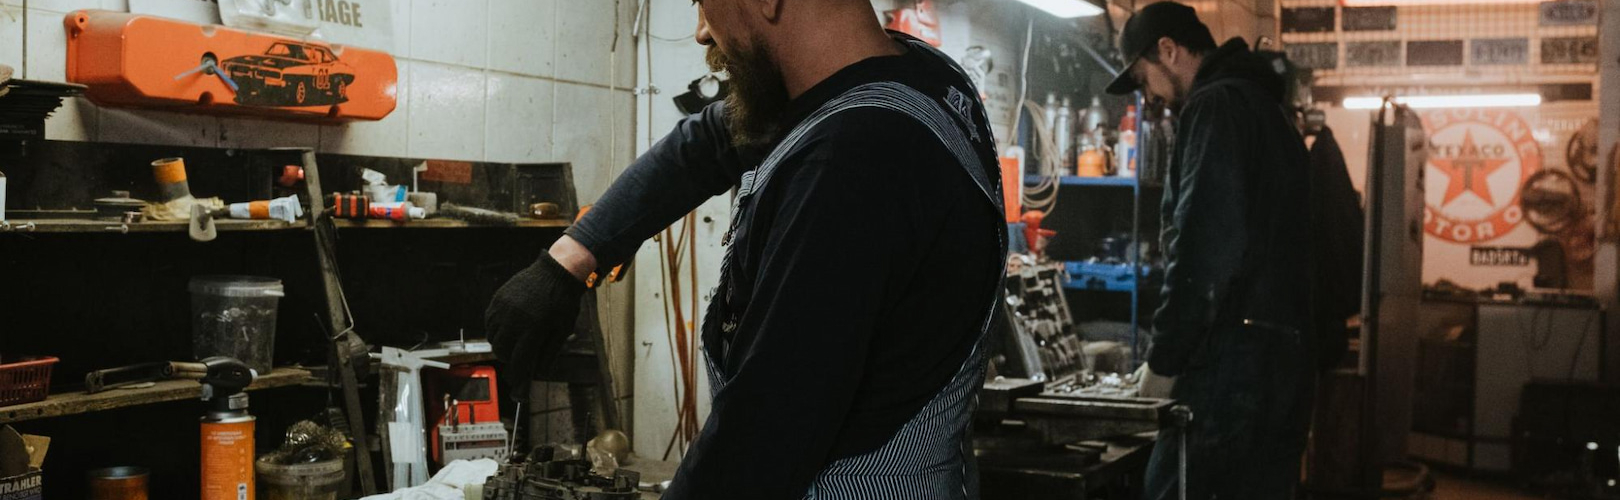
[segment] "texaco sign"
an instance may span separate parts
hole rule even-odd
[[[1520,206],[1520,189],[1526,179],[1541,168],[1541,147],[1533,136],[1530,125],[1514,111],[1488,109],[1454,109],[1428,113],[1423,118],[1430,144],[1424,219],[1426,232],[1444,240],[1466,244],[1489,241],[1505,235],[1522,223],[1524,214]]]

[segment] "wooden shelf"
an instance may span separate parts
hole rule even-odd
[[[1058,182],[1063,186],[1115,187],[1135,187],[1139,185],[1139,180],[1134,177],[1118,177],[1112,176],[1102,177],[1060,176]],[[1043,175],[1025,175],[1025,186],[1035,185],[1046,179]],[[1149,182],[1140,184],[1141,188],[1158,188],[1163,186]]]
[[[155,383],[150,387],[110,390],[95,394],[80,392],[54,394],[42,401],[11,406],[0,407],[0,424],[46,418],[87,413],[126,407],[200,398],[202,389],[197,380],[168,380]],[[310,377],[310,372],[301,368],[286,367],[273,369],[270,374],[258,377],[247,391],[284,387],[301,384]]]
[[[565,228],[572,224],[567,219],[521,219],[515,224],[510,226],[489,224],[473,224],[465,221],[452,219],[428,219],[405,221],[398,222],[389,220],[354,220],[340,219],[334,221],[337,227],[344,228],[386,229],[390,228],[407,229],[413,228],[422,229],[466,228],[470,227],[481,228]]]
[[[188,229],[188,221],[145,222],[125,224],[121,222],[84,219],[10,219],[7,225],[0,225],[0,233],[116,233],[120,234],[139,233],[185,233]],[[341,219],[335,221],[337,227],[344,229],[436,229],[459,228],[566,228],[572,224],[564,219],[546,220],[524,219],[511,226],[486,224],[472,224],[465,221],[449,219],[429,219],[400,222],[385,220],[353,220]],[[249,220],[215,219],[216,229],[222,232],[247,231],[272,231],[305,229],[310,226],[304,221],[290,223],[277,220]]]
[[[152,221],[126,224],[116,221],[107,221],[88,219],[10,219],[7,226],[0,226],[0,233],[128,233],[187,232],[189,223],[186,221]],[[301,221],[292,223],[276,220],[245,220],[215,219],[216,228],[220,231],[257,231],[299,229],[308,225]]]

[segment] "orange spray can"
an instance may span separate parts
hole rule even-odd
[[[204,400],[209,402],[208,411],[201,420],[201,500],[255,500],[254,455],[255,418],[248,413],[248,395],[241,391],[257,376],[239,361],[231,358],[213,357],[202,361],[207,373],[202,379],[204,387]]]

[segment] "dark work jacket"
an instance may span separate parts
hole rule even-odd
[[[1334,367],[1347,351],[1348,333],[1345,323],[1348,318],[1360,312],[1364,261],[1364,216],[1359,197],[1348,172],[1345,158],[1331,128],[1323,126],[1310,150],[1313,236],[1317,270],[1313,290],[1313,310],[1318,337],[1318,356],[1322,368]]]
[[[1233,39],[1206,56],[1188,93],[1175,128],[1176,140],[1163,201],[1161,245],[1166,250],[1167,264],[1161,304],[1155,315],[1149,364],[1156,373],[1173,376],[1181,373],[1206,350],[1212,330],[1249,323],[1276,330],[1293,330],[1309,336],[1311,260],[1308,160],[1303,141],[1283,101],[1285,81],[1239,39]]]
[[[688,448],[665,499],[799,499],[829,463],[879,450],[936,397],[969,361],[999,289],[1005,243],[1001,211],[936,134],[918,120],[893,110],[870,108],[838,113],[808,130],[796,149],[779,161],[771,181],[751,194],[758,198],[729,240],[728,284],[714,295],[730,303],[718,317],[712,308],[703,323],[704,351],[726,379],[696,441]],[[723,103],[718,103],[682,120],[672,132],[639,158],[568,233],[596,255],[599,265],[607,268],[631,258],[640,243],[701,203],[756,176],[761,156],[731,147]],[[902,84],[936,101],[954,117],[970,140],[958,146],[978,154],[984,179],[1000,179],[989,123],[976,89],[949,61],[895,33],[909,48],[906,54],[869,58],[844,68],[793,100],[780,122],[785,133],[829,101],[860,85],[882,82]],[[730,333],[716,334],[717,324],[728,324]]]

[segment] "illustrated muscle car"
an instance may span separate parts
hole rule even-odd
[[[277,41],[262,55],[250,55],[233,57],[225,60],[221,65],[227,76],[240,86],[235,102],[245,105],[266,106],[302,106],[339,104],[347,101],[347,88],[355,79],[353,68],[342,62],[325,46],[289,41]]]

